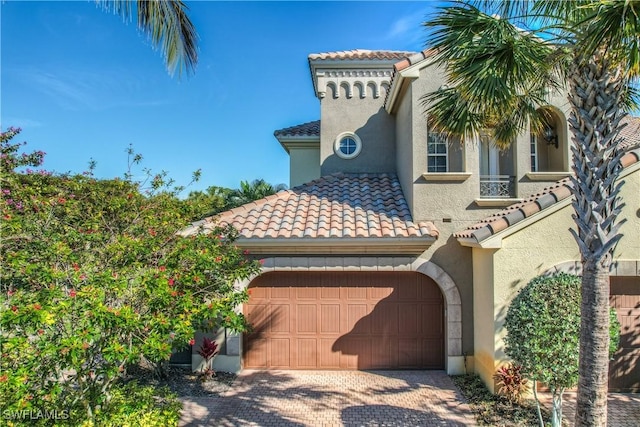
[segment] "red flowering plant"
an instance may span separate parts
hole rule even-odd
[[[218,345],[215,341],[208,338],[204,336],[203,342],[197,352],[204,360],[204,368],[202,372],[204,379],[209,378],[216,375],[213,369],[213,360],[215,356],[219,353]]]
[[[0,367],[0,399],[3,411],[51,411],[52,405],[69,411],[68,425],[78,425],[88,419],[95,420],[110,410],[113,387],[120,383],[128,365],[145,359],[161,367],[175,349],[183,348],[194,335],[196,329],[224,327],[241,332],[247,328],[246,319],[234,310],[249,295],[233,286],[238,282],[259,272],[260,263],[250,261],[233,245],[238,232],[229,227],[216,229],[210,234],[197,234],[186,239],[175,233],[201,214],[203,206],[176,197],[182,188],[174,186],[166,174],[150,175],[147,182],[133,182],[131,171],[122,179],[102,180],[94,178],[91,170],[75,176],[23,171],[25,167],[40,167],[44,153],[19,154],[21,145],[10,142],[20,130],[10,129],[1,134],[0,208],[3,218],[0,224]],[[142,157],[129,151],[135,165]]]

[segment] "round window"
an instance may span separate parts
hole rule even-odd
[[[350,132],[344,132],[337,136],[334,145],[334,152],[340,157],[344,159],[350,159],[354,158],[359,155],[362,145],[360,138],[354,133]]]

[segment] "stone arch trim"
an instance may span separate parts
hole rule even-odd
[[[443,294],[445,305],[445,320],[446,324],[445,337],[446,358],[463,356],[462,349],[462,307],[460,294],[457,286],[451,277],[440,267],[431,261],[406,257],[274,257],[264,259],[261,274],[269,272],[296,271],[412,271],[423,274],[431,278],[438,286]],[[243,281],[239,286],[246,288],[257,275]]]
[[[454,281],[441,267],[430,261],[419,259],[412,264],[412,270],[430,277],[440,288],[445,300],[446,320],[446,340],[447,356],[462,356],[462,305],[459,291]]]

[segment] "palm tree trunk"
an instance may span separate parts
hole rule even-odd
[[[572,150],[575,176],[572,180],[575,199],[573,205],[577,231],[571,230],[579,246],[582,258],[582,293],[578,391],[575,426],[605,426],[607,419],[608,360],[609,344],[609,271],[613,249],[622,235],[617,231],[624,220],[614,224],[622,206],[616,200],[622,184],[614,182],[621,172],[620,159],[622,155],[616,148],[620,120],[624,117],[620,104],[624,80],[622,73],[613,67],[600,54],[589,58],[576,57],[569,78],[572,110],[569,123],[574,136]]]
[[[609,288],[608,267],[606,270],[597,265],[586,263],[590,265],[583,265],[581,327],[579,362],[579,376],[576,419],[575,426],[605,426],[607,419],[607,405],[609,346]]]

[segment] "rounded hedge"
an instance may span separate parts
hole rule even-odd
[[[507,332],[505,339],[505,353],[524,368],[526,374],[533,379],[544,383],[552,389],[573,388],[578,382],[578,369],[580,322],[581,280],[578,276],[562,273],[551,276],[541,276],[534,279],[525,286],[511,303],[505,321]],[[614,310],[611,308],[610,337],[610,353],[613,354],[617,348],[619,337],[619,324]]]

